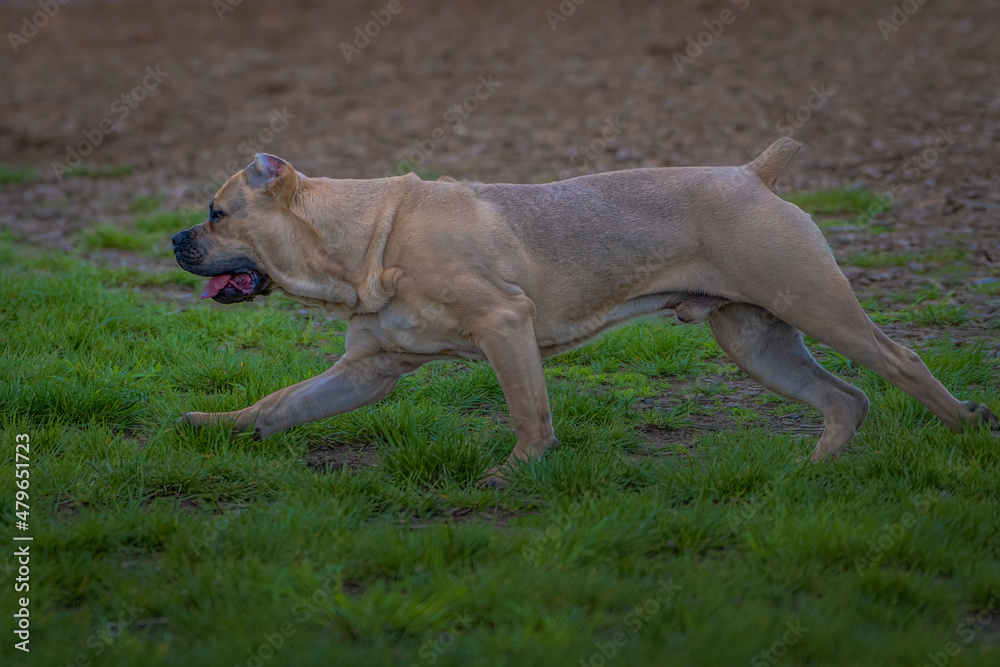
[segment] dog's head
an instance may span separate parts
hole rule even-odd
[[[258,154],[252,163],[232,176],[218,191],[210,204],[208,220],[172,236],[175,259],[182,268],[194,274],[210,278],[201,298],[211,298],[221,303],[233,303],[252,300],[256,295],[265,295],[279,287],[268,271],[270,263],[295,236],[294,226],[299,220],[290,212],[290,205],[299,186],[299,176],[288,162],[271,155]]]

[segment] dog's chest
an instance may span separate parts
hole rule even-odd
[[[419,308],[402,308],[396,303],[391,303],[377,314],[378,326],[369,330],[375,336],[386,351],[433,355],[447,355],[465,358],[480,359],[484,358],[480,350],[474,346],[467,340],[456,334],[456,324],[442,307],[430,303]]]

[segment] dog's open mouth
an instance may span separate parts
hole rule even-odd
[[[221,303],[233,303],[253,300],[258,291],[261,280],[260,275],[252,270],[221,274],[211,277],[205,288],[201,298],[212,298]]]

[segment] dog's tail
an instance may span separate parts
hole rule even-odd
[[[800,143],[789,137],[783,137],[774,142],[759,156],[745,167],[758,176],[761,180],[772,192],[776,192],[776,181],[788,163],[801,147]]]

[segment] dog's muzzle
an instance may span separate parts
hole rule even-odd
[[[217,263],[205,263],[206,254],[196,240],[196,234],[189,229],[175,234],[172,238],[175,259],[184,270],[209,279],[200,298],[211,298],[220,303],[234,303],[253,300],[255,296],[269,293],[271,280],[267,275],[257,267],[256,263],[248,258],[240,258],[227,261],[224,265]]]

